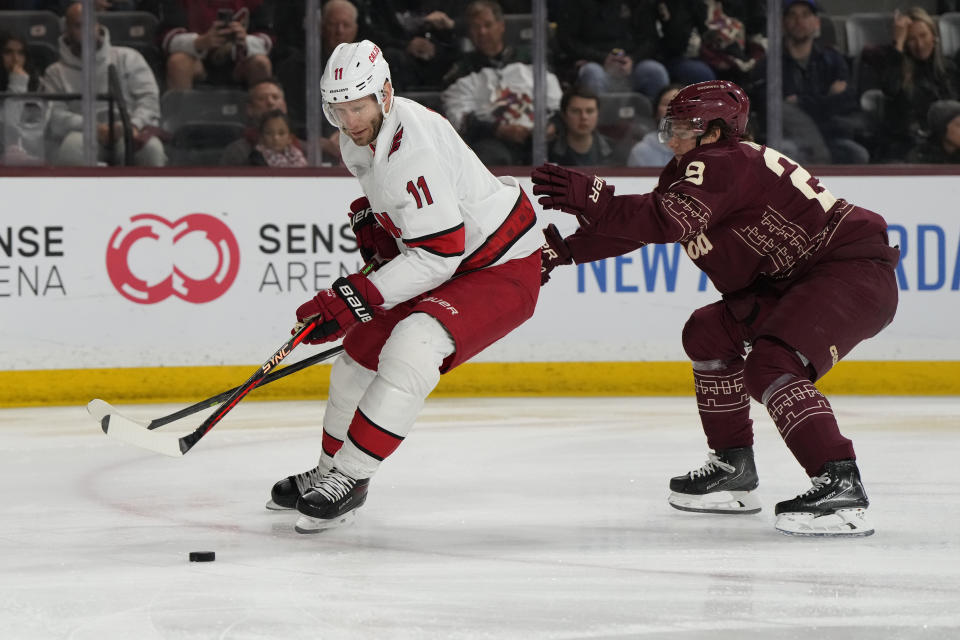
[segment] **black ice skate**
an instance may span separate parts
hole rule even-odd
[[[300,514],[294,529],[300,533],[314,533],[344,524],[353,519],[357,509],[366,501],[369,479],[355,479],[333,469],[324,475],[298,499],[296,506]]]
[[[751,446],[739,448],[718,450],[708,454],[708,460],[703,466],[684,475],[672,478],[670,482],[671,493],[668,499],[669,504],[678,510],[707,513],[730,514],[757,514],[761,509],[759,501],[753,492],[758,486],[758,478]]]
[[[296,475],[290,476],[275,483],[271,491],[271,500],[267,502],[266,508],[272,510],[292,510],[296,508],[298,498],[320,479],[324,473],[319,466]]]
[[[813,488],[793,499],[777,503],[775,510],[777,517],[775,525],[776,529],[787,535],[832,537],[847,536],[867,536],[874,533],[874,529],[868,522],[866,516],[869,501],[861,481],[858,468],[854,460],[828,461],[821,470],[821,475],[812,477]]]

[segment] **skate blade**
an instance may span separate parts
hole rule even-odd
[[[861,508],[839,510],[834,513],[818,516],[812,513],[790,512],[778,514],[775,524],[776,530],[786,535],[802,537],[865,537],[874,534],[875,529],[868,521],[866,515],[866,509]]]
[[[266,509],[273,511],[292,511],[294,508],[282,506],[276,503],[271,499],[265,505]]]
[[[678,510],[691,512],[721,514],[755,514],[761,512],[761,505],[757,496],[750,491],[722,491],[701,495],[687,494],[672,492],[668,498],[668,503]]]
[[[330,519],[324,519],[316,518],[302,514],[299,517],[295,525],[295,531],[302,534],[315,534],[330,529],[350,525],[356,518],[356,509],[354,509],[338,517]]]

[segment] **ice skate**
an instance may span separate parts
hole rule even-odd
[[[776,519],[775,528],[786,535],[830,537],[849,537],[868,536],[874,534],[874,529],[867,519],[866,513],[869,501],[861,481],[855,460],[828,461],[824,466],[821,475],[812,477],[813,488],[796,498],[778,503],[775,509]]]
[[[317,533],[323,530],[343,525],[353,520],[357,509],[364,504],[367,494],[369,479],[355,479],[333,469],[324,475],[298,499],[296,506],[300,514],[294,529],[300,533]]]
[[[298,498],[323,476],[324,471],[318,466],[297,475],[290,476],[275,483],[271,491],[271,498],[266,504],[266,508],[270,510],[292,510],[296,508]]]
[[[762,509],[754,491],[758,486],[758,479],[751,446],[714,451],[708,454],[708,460],[703,466],[684,475],[672,478],[670,482],[671,495],[667,498],[670,505],[679,510],[706,513],[731,514],[756,514]]]

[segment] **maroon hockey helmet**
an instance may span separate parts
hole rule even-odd
[[[660,140],[665,143],[675,131],[673,125],[674,121],[684,121],[689,123],[687,129],[692,134],[701,135],[706,132],[710,122],[717,119],[722,120],[730,129],[733,136],[740,137],[745,132],[751,104],[746,93],[735,83],[725,80],[715,80],[685,86],[670,102],[660,129]]]

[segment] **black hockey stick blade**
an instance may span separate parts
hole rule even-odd
[[[87,406],[88,412],[99,421],[104,432],[109,436],[136,446],[169,456],[178,457],[185,454],[252,390],[261,384],[308,334],[319,326],[321,318],[315,317],[300,326],[294,335],[276,350],[244,383],[233,389],[220,406],[191,433],[181,437],[172,434],[152,431],[147,424],[130,419],[116,411],[107,403],[101,400],[93,400]]]

